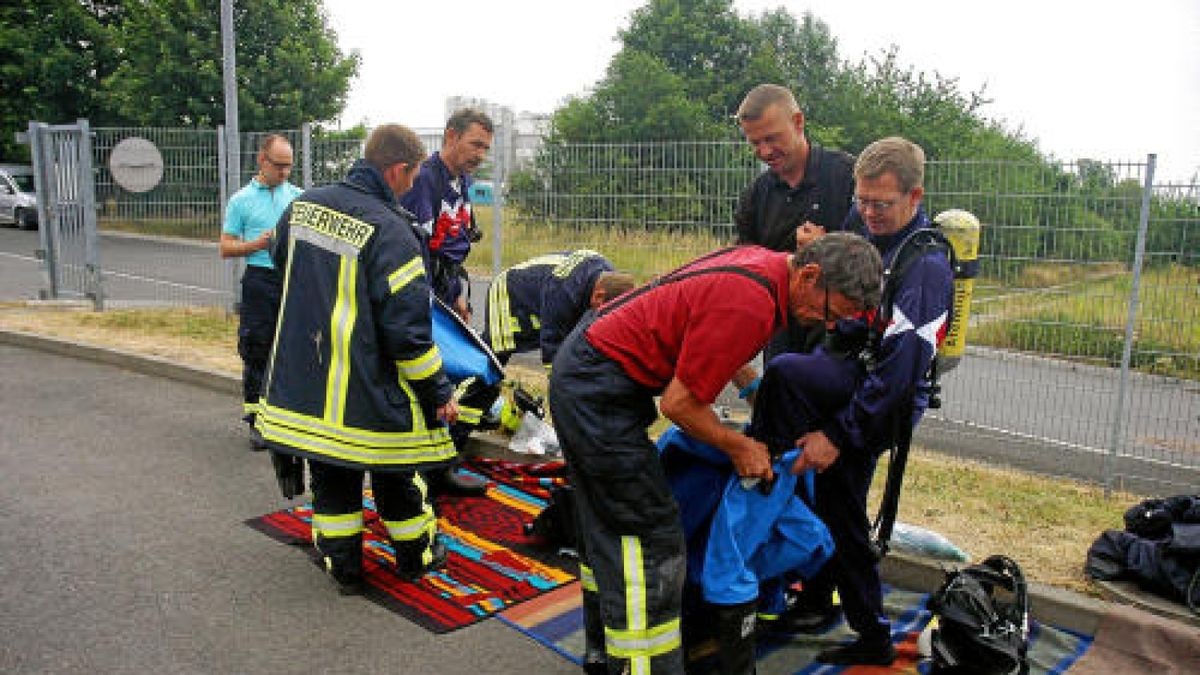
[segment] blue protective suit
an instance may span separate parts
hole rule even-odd
[[[688,547],[688,580],[701,588],[705,601],[720,605],[742,604],[760,597],[760,584],[794,571],[805,578],[815,574],[833,554],[833,541],[826,527],[797,493],[798,477],[788,471],[801,451],[792,449],[774,460],[775,483],[767,494],[755,486],[745,487],[733,472],[728,457],[715,448],[689,437],[676,427],[671,427],[657,441],[671,488],[679,507]],[[806,493],[812,495],[813,472],[805,473]]]

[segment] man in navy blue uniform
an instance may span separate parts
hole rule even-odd
[[[596,251],[581,249],[541,255],[503,270],[491,283],[486,300],[483,339],[493,350],[501,364],[506,364],[514,353],[540,350],[541,360],[548,370],[559,347],[587,310],[597,308],[605,302],[634,287],[633,276],[616,272],[608,260]],[[486,385],[474,379],[459,399],[459,419],[452,429],[456,444],[461,448],[470,432],[480,424],[483,414],[489,410],[501,391],[499,385]]]
[[[815,511],[828,526],[837,548],[833,559],[817,577],[809,581],[802,596],[808,608],[836,619],[831,593],[836,587],[848,625],[859,635],[856,641],[819,653],[818,661],[835,664],[891,664],[896,654],[890,640],[890,623],[883,613],[881,587],[866,506],[867,495],[879,454],[894,442],[899,425],[916,425],[929,403],[929,369],[947,328],[952,301],[953,276],[949,261],[941,250],[928,250],[908,265],[901,279],[886,282],[897,284],[875,316],[865,318],[856,329],[871,334],[868,364],[836,382],[815,382],[810,373],[828,369],[827,359],[846,358],[820,347],[813,354],[783,354],[770,361],[768,369],[779,370],[786,385],[770,394],[781,415],[795,409],[813,410],[836,401],[835,411],[816,422],[816,429],[803,435],[796,443],[805,449],[791,471],[817,470]],[[902,243],[917,230],[931,226],[923,207],[924,152],[918,145],[897,136],[873,142],[860,154],[855,165],[855,207],[848,218],[862,217],[868,239],[877,247],[886,267],[891,268]],[[857,327],[843,323],[838,330],[853,333]]]
[[[417,217],[415,224],[424,247],[429,278],[433,293],[470,324],[471,312],[468,300],[469,284],[464,265],[473,243],[479,239],[469,194],[473,173],[483,161],[493,141],[494,127],[492,120],[480,110],[464,108],[453,113],[447,121],[441,149],[433,154],[423,163],[412,187],[401,199],[401,205]],[[452,492],[460,494],[483,494],[487,483],[449,468],[425,473],[430,489],[436,492]]]

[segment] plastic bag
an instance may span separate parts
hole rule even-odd
[[[896,521],[892,534],[891,543],[893,550],[903,551],[936,559],[959,562],[965,562],[969,559],[968,555],[945,537],[937,532],[917,526]]]
[[[560,448],[556,434],[552,426],[531,412],[525,412],[518,427],[509,444],[509,449],[519,453],[539,455],[560,455]]]

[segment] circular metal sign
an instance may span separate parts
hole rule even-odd
[[[109,159],[109,168],[115,182],[127,191],[138,193],[146,192],[156,187],[162,178],[164,165],[160,152],[152,142],[140,137],[128,137],[119,142],[111,151]]]

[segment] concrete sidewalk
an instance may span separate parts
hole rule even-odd
[[[0,648],[0,672],[154,671],[291,672],[319,670],[374,671],[404,666],[407,672],[474,673],[481,658],[489,659],[489,672],[576,672],[573,666],[546,649],[531,650],[525,637],[492,620],[439,638],[370,603],[337,597],[320,571],[287,547],[275,545],[240,522],[282,506],[267,458],[247,451],[244,430],[238,420],[240,379],[162,359],[19,332],[0,330],[0,364],[7,375],[0,387],[10,410],[0,430],[6,450],[0,458],[0,512],[7,541],[0,554],[8,580],[0,594],[0,629],[8,638]],[[1113,604],[1039,584],[1031,584],[1031,602],[1036,619],[1092,636],[1114,609]],[[934,561],[893,553],[883,563],[885,581],[904,588],[931,592],[943,579],[942,565]],[[501,440],[484,436],[473,443],[472,453],[514,458]],[[1196,618],[1166,606],[1144,608],[1174,617],[1181,628]],[[1137,604],[1136,593],[1120,600]]]

